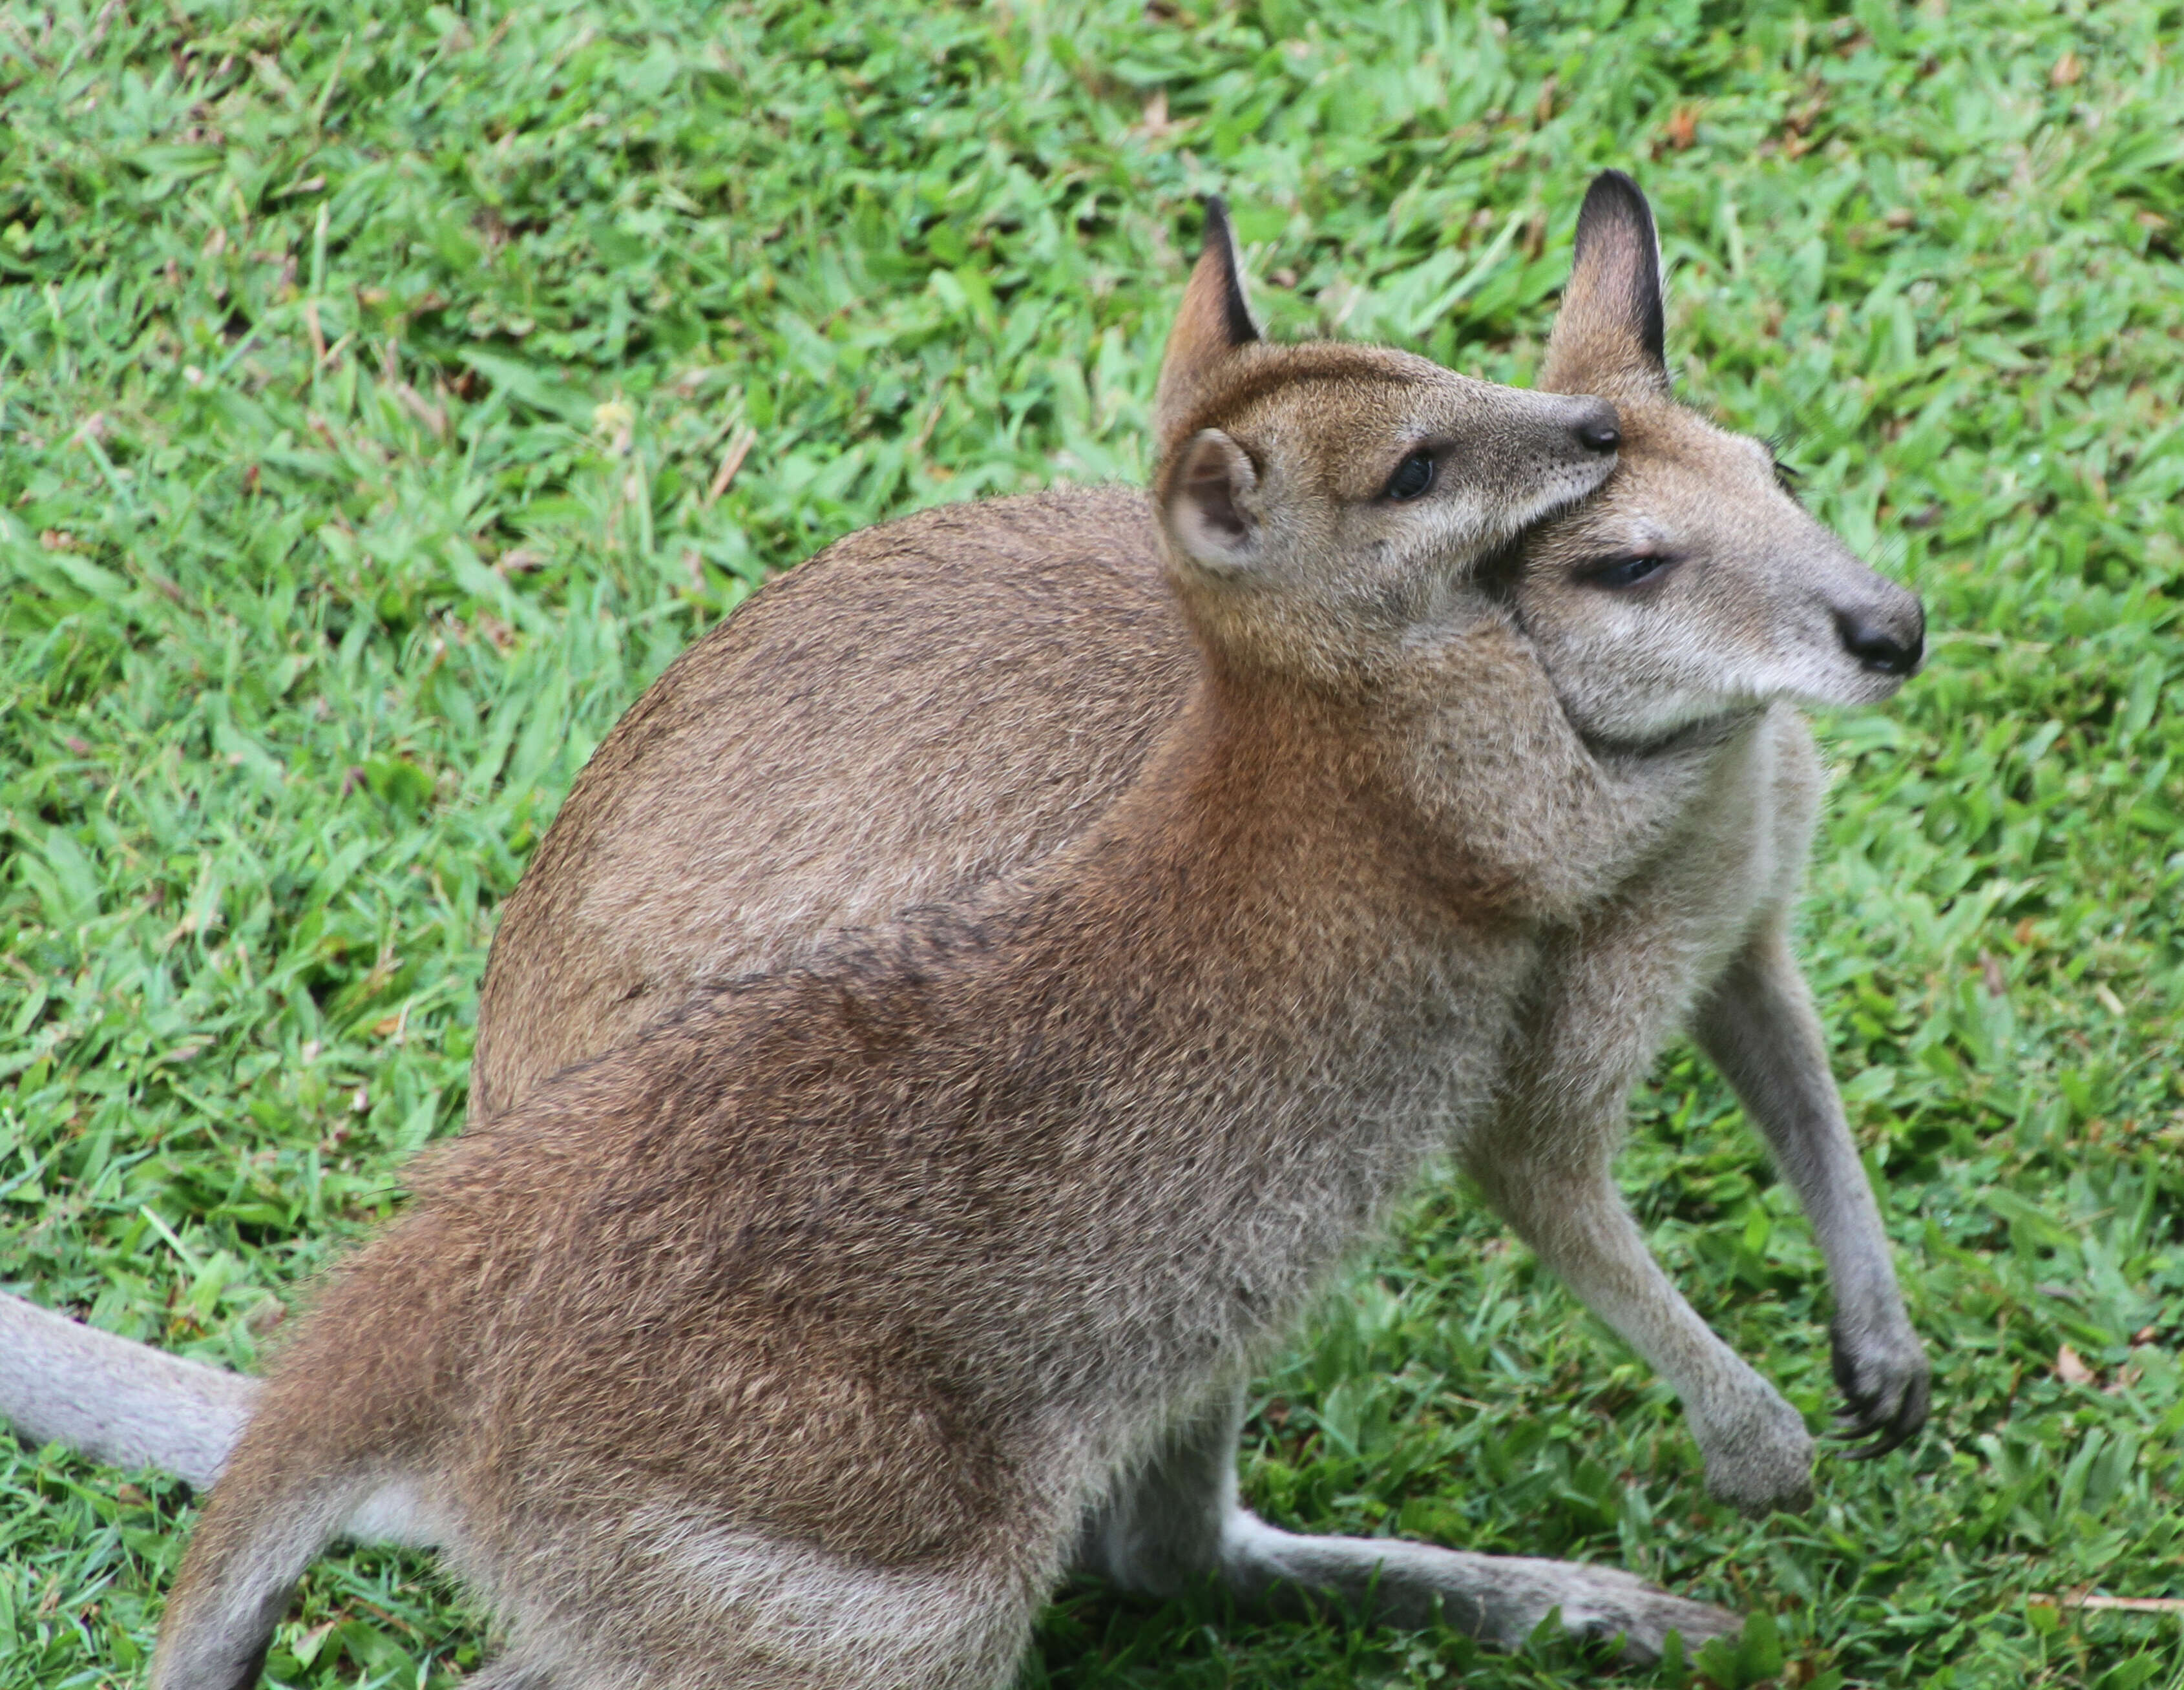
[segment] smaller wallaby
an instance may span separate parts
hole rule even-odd
[[[894,925],[825,942],[800,965],[709,990],[630,1043],[558,1076],[432,1159],[410,1211],[343,1271],[278,1362],[199,1525],[160,1637],[157,1690],[245,1690],[304,1564],[345,1524],[388,1509],[419,1523],[493,1605],[507,1641],[480,1682],[505,1687],[990,1687],[1008,1682],[1039,1603],[1089,1537],[1126,1545],[1134,1525],[1101,1509],[1175,1454],[1227,1463],[1233,1383],[1420,1169],[1487,1114],[1549,931],[1576,921],[1662,849],[1752,723],[1747,709],[1675,725],[1632,754],[1588,747],[1479,564],[1607,478],[1620,425],[1602,400],[1501,390],[1376,347],[1267,345],[1252,331],[1217,205],[1162,364],[1155,498],[1168,583],[1199,653],[1188,697],[1112,809],[1046,861]],[[1518,1640],[1557,1606],[1576,1628],[1625,1634],[1635,1654],[1733,1628],[1731,1617],[1598,1568],[1279,1534],[1230,1506],[1194,1516],[1261,1578],[1370,1593],[1383,1564],[1427,1554],[1448,1617],[1490,1638]]]

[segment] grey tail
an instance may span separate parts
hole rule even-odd
[[[78,1323],[12,1295],[0,1294],[0,1418],[32,1444],[59,1443],[86,1456],[122,1467],[152,1467],[174,1474],[202,1490],[210,1486],[241,1434],[259,1392],[257,1381],[191,1362]]]

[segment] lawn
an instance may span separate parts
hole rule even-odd
[[[1529,379],[1591,172],[1631,168],[1654,198],[1673,271],[1669,343],[1685,394],[1734,426],[1775,437],[1812,503],[1865,555],[1925,595],[1934,657],[1894,706],[1821,724],[1838,776],[1804,914],[1810,970],[1936,1380],[1934,1421],[1910,1448],[1866,1466],[1825,1461],[1811,1514],[1747,1524],[1708,1502],[1674,1401],[1458,1188],[1431,1187],[1267,1375],[1243,1459],[1247,1497],[1277,1521],[1608,1560],[1770,1620],[1776,1638],[1707,1672],[1797,1687],[2184,1684],[2184,1620],[2073,1605],[2072,1596],[2184,1597],[2184,4],[1592,3],[1465,9],[1355,0],[938,6],[901,0],[541,0],[0,4],[0,1285],[193,1356],[246,1365],[273,1304],[394,1204],[403,1159],[460,1122],[476,987],[495,912],[588,751],[667,659],[763,580],[838,534],[918,505],[1074,478],[1142,478],[1146,407],[1202,190],[1228,193],[1274,332],[1384,338],[1495,378]],[[1832,1402],[1818,1251],[1718,1080],[1678,1049],[1638,1099],[1626,1182],[1672,1272],[1716,1326],[1819,1424]],[[0,1443],[0,1687],[119,1684],[141,1669],[191,1511],[178,1487]],[[1496,1658],[1455,1637],[1228,1621],[1213,1597],[1154,1609],[1080,1588],[1051,1610],[1024,1682],[1070,1687],[1695,1682],[1687,1665],[1632,1675],[1559,1641]],[[443,1686],[481,1653],[480,1625],[424,1558],[359,1552],[319,1565],[271,1657],[284,1685]]]

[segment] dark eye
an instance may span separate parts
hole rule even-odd
[[[1396,467],[1385,488],[1385,496],[1391,500],[1407,501],[1419,498],[1429,489],[1435,478],[1436,461],[1429,453],[1420,452],[1408,456]]]
[[[1587,585],[1610,589],[1625,588],[1638,584],[1666,569],[1673,560],[1659,554],[1624,554],[1599,560],[1580,571],[1580,579]]]
[[[1778,459],[1772,464],[1773,473],[1779,488],[1794,499],[1800,497],[1798,488],[1803,478],[1802,471]]]

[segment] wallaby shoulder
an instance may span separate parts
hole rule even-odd
[[[869,926],[1035,859],[1083,831],[1129,780],[1181,700],[1193,667],[1189,637],[1165,592],[1150,500],[1139,491],[1100,486],[936,508],[848,536],[766,586],[674,662],[611,732],[587,765],[503,914],[483,990],[471,1115],[482,1120],[554,1067],[604,1048],[670,1009],[691,984],[777,966],[837,927]],[[762,831],[722,826],[722,817],[764,816]]]

